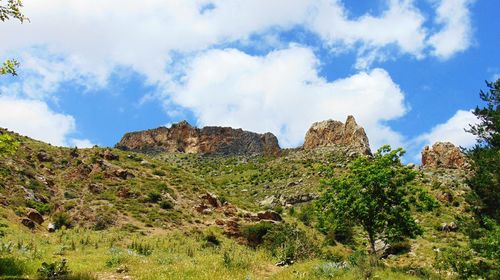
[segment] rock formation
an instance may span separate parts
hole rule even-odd
[[[329,120],[314,123],[308,131],[305,137],[303,148],[307,150],[313,149],[319,147],[323,147],[346,146],[355,151],[362,154],[371,154],[368,138],[363,128],[358,126],[353,116],[348,116],[345,124],[339,121]]]
[[[467,164],[465,157],[458,147],[449,142],[436,142],[431,148],[428,146],[425,147],[422,152],[422,167],[439,168],[446,168],[461,169],[466,168]]]
[[[277,138],[271,133],[260,134],[227,127],[213,127],[195,128],[185,121],[172,125],[171,128],[164,127],[143,131],[127,133],[116,146],[119,149],[148,153],[171,152],[208,154],[237,155],[252,155],[256,154],[260,155],[273,156],[278,155],[281,150],[278,144]]]

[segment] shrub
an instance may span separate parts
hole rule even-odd
[[[59,212],[54,215],[52,219],[55,227],[57,229],[61,229],[64,225],[66,228],[70,228],[72,226],[72,222],[70,217],[67,213],[61,212]]]
[[[249,245],[254,248],[263,243],[263,238],[273,226],[273,224],[269,222],[259,222],[261,223],[246,225],[241,228],[241,232],[242,236],[246,239]]]
[[[156,192],[157,191],[153,191],[149,193],[148,192],[147,199],[148,197],[148,202],[152,203],[156,203],[160,201],[161,200],[161,196],[160,193]]]
[[[221,243],[221,242],[213,232],[209,232],[209,233],[205,235],[203,239],[205,242],[204,246],[209,246],[216,247],[220,245]]]
[[[165,209],[165,210],[172,209],[174,208],[174,204],[169,200],[164,200],[160,202],[160,208]]]
[[[67,266],[67,261],[64,259],[59,262],[49,263],[43,262],[41,266],[37,271],[40,280],[41,279],[53,280],[60,279],[67,279],[70,273],[70,272]]]
[[[35,201],[31,200],[28,200],[26,203],[27,207],[32,208],[36,210],[42,215],[48,214],[50,211],[50,205],[45,203]]]
[[[137,241],[133,241],[131,245],[128,246],[128,248],[134,251],[139,254],[144,256],[148,256],[152,254],[153,248],[152,246],[146,243],[139,242]]]
[[[159,176],[165,176],[166,174],[166,172],[162,170],[157,169],[153,171],[153,174]]]
[[[302,230],[295,225],[285,224],[277,224],[269,229],[263,238],[265,247],[270,250],[273,255],[283,260],[291,259],[292,260],[296,260],[305,259],[317,256],[319,251],[319,246]]]
[[[9,277],[17,276],[21,276],[26,273],[26,268],[24,262],[21,261],[12,257],[7,257],[3,258],[0,258],[0,276],[11,276]]]

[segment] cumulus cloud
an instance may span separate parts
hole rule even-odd
[[[432,128],[430,132],[421,135],[416,139],[419,141],[425,143],[425,145],[430,145],[436,142],[441,141],[441,142],[446,141],[451,142],[456,145],[461,146],[467,147],[472,146],[475,142],[475,136],[465,131],[465,129],[468,129],[470,124],[478,124],[479,121],[474,114],[470,111],[458,110],[449,120],[444,123],[439,124]]]
[[[370,66],[372,62],[388,59],[398,53],[408,54],[419,58],[425,56],[425,47],[433,46],[435,55],[445,58],[468,47],[470,39],[469,0],[442,0],[437,7],[437,23],[444,26],[439,33],[432,35],[424,26],[426,19],[410,0],[387,0],[387,9],[379,15],[366,14],[353,18],[340,1],[323,0],[307,1],[300,0],[252,1],[219,0],[175,1],[155,0],[147,1],[123,0],[93,0],[77,1],[55,0],[48,2],[26,0],[25,13],[32,19],[29,24],[19,24],[13,20],[0,24],[0,33],[7,38],[0,45],[0,53],[7,54],[32,48],[45,48],[44,52],[54,55],[36,57],[52,61],[47,65],[36,59],[33,64],[27,56],[24,68],[42,74],[49,67],[53,67],[55,75],[42,77],[50,82],[87,78],[96,80],[98,85],[103,85],[116,68],[125,67],[143,75],[149,83],[165,82],[171,79],[173,64],[181,56],[187,56],[217,45],[246,40],[253,35],[258,35],[262,44],[282,45],[274,34],[299,26],[316,34],[333,50],[354,50],[358,55],[357,67],[363,69]],[[62,69],[59,64],[51,65],[55,61],[71,66]]]
[[[0,127],[4,127],[19,133],[54,145],[61,146],[67,145],[66,137],[75,130],[75,121],[73,116],[56,113],[49,109],[45,102],[25,99],[17,99],[10,97],[2,96],[0,100]]]
[[[413,5],[412,1],[389,1],[388,9],[379,16],[375,16],[367,14],[355,19],[349,19],[347,10],[337,1],[325,1],[316,7],[316,15],[310,20],[311,29],[316,32],[329,44],[334,46],[340,44],[353,47],[358,43],[362,45],[358,50],[358,56],[357,68],[364,68],[368,66],[375,60],[385,60],[386,56],[381,50],[385,46],[396,45],[401,52],[411,54],[418,58],[422,57],[425,46],[425,40],[427,32],[423,25],[425,21],[424,17],[418,9]]]
[[[90,148],[94,146],[96,144],[93,144],[90,140],[86,139],[81,139],[71,138],[69,141],[69,146],[71,146],[75,147],[75,146],[79,148]]]
[[[347,115],[353,114],[359,123],[365,127],[370,137],[372,148],[387,143],[397,146],[401,144],[403,137],[385,125],[385,121],[397,118],[405,114],[404,96],[398,85],[393,82],[389,74],[384,69],[375,69],[331,82],[324,80],[318,73],[319,62],[310,48],[293,45],[286,49],[275,51],[263,56],[252,56],[235,49],[211,50],[198,55],[188,65],[179,82],[170,86],[167,100],[192,111],[198,120],[198,125],[220,125],[238,127],[260,132],[270,131],[277,135],[282,146],[291,147],[301,144],[306,131],[313,122],[331,118],[344,121]]]
[[[472,30],[470,18],[469,6],[475,1],[471,0],[439,0],[437,3],[436,15],[437,14],[436,22],[444,27],[439,32],[432,35],[429,39],[429,44],[432,46],[434,55],[443,59],[447,59],[457,53],[468,49],[471,44]]]

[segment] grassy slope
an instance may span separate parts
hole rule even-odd
[[[126,264],[128,270],[125,274],[140,279],[299,279],[328,278],[333,271],[321,269],[326,261],[315,259],[304,261],[287,268],[279,268],[273,265],[280,260],[263,250],[254,250],[222,236],[221,231],[213,223],[218,214],[202,215],[195,212],[192,208],[199,203],[199,195],[207,191],[215,193],[240,208],[253,211],[262,210],[258,202],[272,195],[290,196],[318,191],[322,165],[334,164],[341,168],[347,160],[337,153],[329,151],[304,152],[292,150],[286,151],[284,156],[277,158],[247,157],[205,157],[194,155],[164,155],[156,158],[115,150],[111,152],[119,156],[119,160],[102,160],[103,148],[78,150],[79,156],[75,158],[70,155],[71,149],[54,147],[17,135],[21,145],[15,156],[0,160],[0,223],[6,226],[3,230],[5,236],[0,239],[0,250],[4,260],[13,257],[22,261],[22,274],[33,275],[42,262],[67,258],[72,271],[93,272],[103,278],[116,275],[116,268]],[[432,213],[415,213],[425,230],[424,235],[411,242],[411,252],[391,257],[384,261],[388,268],[376,271],[374,275],[382,279],[410,279],[407,273],[394,271],[390,268],[415,271],[424,268],[431,270],[436,250],[467,243],[466,236],[459,232],[446,233],[436,230],[442,222],[467,220],[469,216],[464,198],[468,190],[463,183],[463,175],[450,171],[425,171],[419,178],[419,183],[436,196],[444,192],[453,193],[453,203],[443,203]],[[44,211],[46,221],[57,212],[69,213],[77,226],[49,234],[45,228],[48,221],[32,232],[19,223],[28,206]],[[222,243],[221,247],[206,246],[203,236],[207,230],[215,232]],[[341,279],[359,279],[361,271],[351,270],[346,272],[336,271],[334,277]],[[159,202],[150,202],[151,193],[158,193],[163,201],[173,201],[174,209],[162,209]],[[331,250],[345,256],[354,249],[338,245],[334,247],[325,245],[324,250]],[[133,242],[151,250],[151,255],[142,255],[129,248]],[[113,174],[118,168],[131,172],[136,177],[123,179]],[[55,160],[41,163],[36,154],[43,149]],[[30,194],[46,198],[48,203],[33,203]],[[293,216],[284,211],[286,221],[296,221],[297,213]],[[315,230],[304,226],[310,234],[323,239]],[[92,229],[103,224],[109,229],[97,232]],[[362,248],[363,238],[360,234],[358,248]]]

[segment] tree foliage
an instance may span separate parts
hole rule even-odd
[[[500,219],[500,211],[498,206],[500,199],[500,116],[499,108],[500,97],[500,78],[495,82],[486,82],[489,91],[480,91],[480,97],[487,105],[481,108],[477,107],[473,112],[480,121],[478,125],[472,125],[468,131],[477,136],[477,144],[472,148],[467,151],[468,156],[472,159],[474,175],[468,182],[477,199],[478,211],[480,215],[486,215],[492,217],[498,222]]]
[[[416,173],[412,168],[401,165],[400,158],[405,152],[401,148],[393,150],[388,146],[383,146],[375,154],[373,158],[360,156],[348,165],[348,172],[344,175],[323,181],[324,191],[318,202],[320,217],[320,223],[324,226],[350,224],[361,226],[366,233],[369,241],[372,253],[376,253],[375,246],[375,241],[379,239],[389,242],[399,241],[405,238],[413,238],[421,234],[422,230],[411,215],[411,205],[415,204],[418,195],[417,188],[411,183],[415,180]]]
[[[22,13],[21,9],[23,5],[21,0],[0,0],[0,21],[4,22],[4,21],[12,19],[17,19],[22,23],[29,19]],[[2,66],[0,66],[0,75],[10,74],[16,76],[17,74],[16,69],[19,65],[19,62],[15,60],[9,59],[4,62]]]

